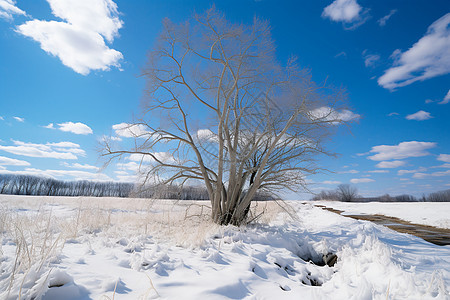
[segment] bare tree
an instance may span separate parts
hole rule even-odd
[[[314,161],[318,154],[333,155],[322,148],[322,143],[336,125],[343,122],[336,105],[344,98],[342,92],[315,85],[307,71],[298,68],[293,58],[283,67],[277,61],[268,23],[255,18],[251,26],[232,24],[213,8],[201,15],[196,15],[190,20],[181,24],[175,24],[166,19],[163,24],[164,28],[154,49],[148,54],[148,62],[143,72],[147,82],[145,96],[142,102],[143,111],[142,118],[123,129],[135,137],[135,146],[131,149],[121,149],[110,140],[105,140],[103,155],[108,157],[109,161],[120,156],[140,158],[140,171],[144,176],[143,181],[183,184],[192,181],[201,181],[206,187],[212,207],[212,218],[215,223],[239,225],[246,221],[249,207],[257,192],[274,193],[284,189],[297,190],[306,187],[305,176],[322,171]]]
[[[347,184],[342,184],[338,186],[337,191],[338,192],[340,201],[349,202],[354,201],[358,196],[357,188],[351,185]]]

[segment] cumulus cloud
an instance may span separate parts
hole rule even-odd
[[[322,16],[327,17],[335,21],[339,21],[350,22],[354,20],[359,17],[359,13],[361,12],[362,8],[355,0],[334,0],[329,6],[325,7]]]
[[[450,155],[448,154],[440,154],[437,159],[437,160],[442,161],[448,163],[450,163]]]
[[[16,121],[20,122],[24,122],[25,120],[26,119],[19,117],[15,116],[13,117]]]
[[[356,0],[334,0],[331,4],[324,8],[322,15],[323,18],[328,18],[336,22],[342,22],[344,26],[344,29],[353,29],[361,25],[368,19],[367,14],[368,10],[364,10],[357,2]]]
[[[408,120],[414,120],[421,121],[425,120],[433,118],[432,117],[430,113],[422,110],[419,111],[413,114],[407,115],[406,118]]]
[[[75,134],[81,134],[83,135],[92,134],[93,132],[91,128],[85,124],[79,122],[75,123],[71,122],[64,122],[66,123],[62,123],[58,124],[59,128],[58,129],[65,132],[71,132]],[[49,128],[54,128],[52,123],[48,125],[48,126],[52,125],[51,127],[46,127]]]
[[[16,5],[16,1],[12,0],[0,0],[0,18],[3,18],[7,20],[11,20],[13,19],[13,15],[26,15],[26,14],[23,10],[19,9]]]
[[[6,146],[0,145],[0,150],[14,154],[19,155],[31,157],[49,158],[62,159],[78,159],[77,155],[85,156],[85,151],[81,149],[79,145],[71,142],[49,143],[45,144],[41,144],[29,143],[18,141],[13,140],[14,146]]]
[[[450,88],[443,100],[437,104],[446,104],[450,102]]]
[[[0,165],[5,165],[18,166],[30,166],[30,163],[26,161],[14,159],[8,157],[0,156]]]
[[[381,18],[377,21],[379,25],[380,26],[382,27],[386,25],[386,23],[397,11],[397,9],[392,9],[394,10],[391,10],[389,14]]]
[[[370,178],[353,178],[355,179],[351,179],[350,182],[355,184],[360,183],[367,183],[376,181]]]
[[[206,142],[218,142],[218,138],[216,134],[212,131],[209,129],[199,129],[196,133],[196,137],[199,141]]]
[[[150,132],[146,129],[148,128],[142,124],[138,124],[120,123],[121,124],[116,124],[112,126],[112,129],[116,132],[114,133],[118,136],[129,138],[134,137],[141,137],[145,138],[149,136]]]
[[[396,112],[391,112],[393,113],[389,113],[388,116],[390,117],[395,116],[400,114]]]
[[[389,170],[371,170],[373,171],[368,171],[368,173],[389,173]]]
[[[367,158],[376,161],[383,161],[397,159],[402,159],[410,157],[420,157],[429,155],[430,153],[425,150],[433,148],[437,145],[433,142],[425,142],[412,141],[408,142],[403,142],[393,146],[385,145],[373,146],[369,153],[377,153]]]
[[[17,31],[22,34],[35,40],[40,43],[41,48],[48,53],[59,58],[63,64],[71,68],[76,72],[85,75],[89,74],[91,70],[109,70],[110,66],[120,67],[119,61],[123,58],[122,54],[118,51],[109,48],[105,43],[105,39],[111,43],[118,34],[118,30],[122,27],[122,22],[119,18],[119,14],[116,4],[110,0],[46,0],[49,2],[53,15],[65,21],[53,21],[31,20],[17,27]]]
[[[361,17],[366,14],[368,10],[363,10],[363,8],[358,4],[356,0],[334,0],[331,4],[324,8],[322,15],[323,18],[328,18],[336,22],[342,22],[345,29],[353,29],[361,25],[365,22],[367,18]]]
[[[354,113],[349,110],[345,110],[337,111],[332,108],[327,106],[323,106],[310,111],[310,115],[312,119],[314,119],[322,121],[327,121],[334,125],[336,125],[340,123],[341,122],[356,121],[360,119],[360,115]]]
[[[76,24],[77,26],[86,30],[91,30],[103,35],[110,43],[118,35],[118,31],[122,26],[122,22],[119,18],[119,14],[117,9],[117,5],[112,0],[47,0],[51,6],[52,12],[55,16],[65,20],[70,24]]]
[[[430,25],[425,35],[409,49],[403,53],[398,49],[393,53],[394,63],[392,67],[386,70],[384,74],[378,79],[378,84],[383,87],[389,89],[394,89],[412,84],[417,81],[421,81],[441,75],[449,74],[450,70],[450,13],[448,13]]]
[[[396,168],[404,165],[406,163],[403,161],[395,160],[393,161],[383,161],[377,164],[376,167],[379,168]]]

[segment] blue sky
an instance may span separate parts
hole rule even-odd
[[[334,172],[310,177],[311,190],[332,189],[341,183],[353,183],[365,196],[408,193],[418,196],[434,191],[450,188],[450,74],[450,4],[448,0],[422,1],[364,1],[360,0],[312,1],[230,1],[216,1],[216,8],[234,22],[250,23],[255,15],[270,21],[280,63],[292,55],[298,56],[300,65],[310,69],[314,80],[345,87],[348,93],[350,110],[360,118],[348,128],[340,128],[327,147],[341,155],[337,159],[321,158],[321,164]],[[129,134],[119,129],[137,114],[145,80],[138,77],[146,59],[146,52],[151,48],[161,28],[161,22],[166,16],[176,22],[186,20],[194,11],[201,12],[212,6],[209,1],[18,0],[0,0],[0,173],[45,175],[66,180],[132,180],[135,163],[132,159],[114,163],[102,172],[97,149],[102,136],[111,135],[124,145],[130,143]],[[305,197],[292,194],[288,197]]]

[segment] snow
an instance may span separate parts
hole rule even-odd
[[[329,207],[343,211],[343,215],[357,215],[366,214],[373,215],[378,214],[398,218],[416,224],[427,225],[442,228],[450,229],[450,202],[396,202],[392,203],[380,202],[356,203],[333,201],[314,201],[315,204],[323,205]]]
[[[218,226],[208,221],[208,202],[105,198],[63,198],[10,196],[0,195],[0,210],[1,253],[0,260],[0,299],[55,299],[449,299],[450,273],[450,246],[436,246],[414,236],[395,232],[385,227],[344,217],[316,207],[311,203],[289,202],[289,206],[282,209],[275,203],[259,203],[255,209],[267,212],[255,224],[243,227]],[[319,262],[323,255],[334,253],[339,257],[335,266],[319,266],[309,261]]]

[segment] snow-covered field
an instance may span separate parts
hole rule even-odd
[[[314,207],[312,203],[290,202],[286,212],[274,203],[259,203],[256,209],[267,213],[255,224],[245,227],[220,227],[208,221],[208,202],[180,202],[156,200],[105,198],[57,198],[8,196],[0,195],[0,230],[1,234],[0,299],[116,299],[342,299],[450,299],[450,246],[437,246],[410,235],[397,233],[384,227],[348,218]],[[334,266],[320,266],[307,261],[319,261],[322,256],[331,252],[337,254],[338,260]]]
[[[379,202],[357,203],[353,203],[334,201],[314,201],[315,204],[323,205],[329,207],[343,211],[343,215],[352,215],[369,214],[373,215],[378,214],[398,218],[412,223],[450,229],[450,202],[397,202],[391,203]]]

